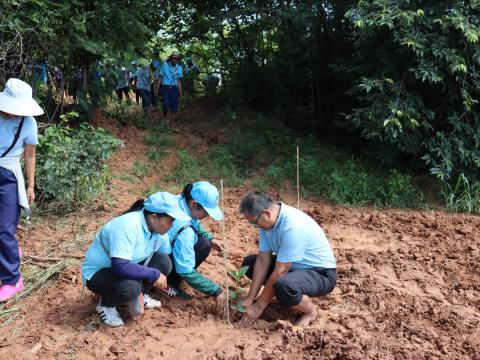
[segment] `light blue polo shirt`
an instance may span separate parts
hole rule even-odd
[[[30,116],[26,116],[24,122],[19,138],[15,146],[6,156],[9,157],[18,157],[22,155],[25,145],[37,145],[38,143],[37,124],[35,119]],[[21,121],[21,117],[13,119],[5,119],[0,114],[0,156],[9,148],[12,143]]]
[[[151,233],[148,229],[143,212],[142,210],[122,215],[106,223],[103,227],[97,234],[93,242],[86,253],[84,262],[82,266],[82,276],[84,285],[99,269],[111,267],[111,257],[115,257],[129,260],[135,263],[139,263],[146,259],[155,250],[162,252],[163,245],[169,242],[167,234],[163,235],[156,233]],[[100,243],[103,243],[109,254],[108,256]]]
[[[149,68],[145,66],[138,69],[135,76],[137,77],[136,86],[137,89],[141,89],[149,91],[151,90],[151,76]]]
[[[195,267],[195,254],[194,247],[198,240],[198,238],[195,232],[192,228],[188,227],[182,231],[175,241],[173,248],[173,256],[176,272],[179,274],[184,274],[192,272]],[[176,233],[185,225],[192,225],[197,231],[200,221],[193,218],[185,200],[180,193],[177,197],[179,206],[187,215],[191,217],[191,221],[185,221],[175,220],[172,227],[168,233],[170,241],[172,241]],[[168,253],[172,252],[171,242]]]
[[[323,231],[317,223],[309,216],[303,212],[297,209],[281,203],[280,213],[274,226],[271,230],[266,231],[262,229],[260,231],[259,252],[273,251],[277,256],[277,261],[283,263],[292,262],[291,270],[296,270],[304,268],[336,268],[336,261],[333,252],[327,239]]]
[[[178,86],[178,80],[182,78],[183,78],[183,70],[181,65],[177,63],[174,67],[168,62],[164,62],[161,68],[160,75],[161,77],[162,75],[162,85],[173,86]]]

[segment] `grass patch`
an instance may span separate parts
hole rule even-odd
[[[125,101],[119,102],[115,100],[110,102],[105,108],[105,112],[108,117],[116,120],[120,124],[124,126],[131,124],[141,129],[146,129],[150,126],[151,121],[143,112],[139,104],[133,104]]]
[[[338,153],[334,156],[327,156],[323,157],[308,155],[301,159],[300,174],[303,186],[305,190],[315,195],[321,196],[334,202],[346,205],[374,205],[380,207],[421,207],[425,205],[423,193],[412,184],[410,176],[401,173],[396,170],[386,172],[371,168],[360,159],[346,158],[345,154]]]
[[[132,167],[129,171],[122,174],[118,177],[120,180],[125,181],[132,183],[133,183],[139,180],[143,180],[145,176],[149,174],[150,168],[149,164],[144,163],[138,161],[134,163]]]
[[[134,163],[133,168],[132,175],[141,180],[147,175],[150,170],[150,167],[146,164],[138,161]]]
[[[218,182],[223,178],[227,186],[237,186],[243,183],[245,177],[241,175],[241,169],[235,164],[234,157],[224,146],[221,145],[210,148],[205,156],[197,157],[191,154],[186,149],[181,149],[177,151],[180,160],[174,172],[166,178],[169,180],[173,180],[181,184],[185,184],[203,179],[209,179]]]
[[[250,179],[254,188],[261,191],[266,191],[272,188],[280,188],[288,181],[295,185],[296,179],[296,149],[298,138],[292,131],[257,114],[247,114],[248,120],[240,119],[241,115],[235,112],[233,116],[240,126],[230,132],[225,143],[210,148],[206,155],[196,156],[185,150],[178,150],[180,161],[176,169],[168,179],[184,184],[202,179],[220,180],[224,178],[226,186],[237,186]],[[413,185],[411,177],[395,169],[380,169],[374,164],[345,150],[332,147],[320,146],[316,139],[309,137],[300,139],[300,170],[301,192],[306,197],[313,195],[322,197],[339,204],[356,206],[373,205],[380,207],[425,207],[425,200],[422,191]]]
[[[161,160],[166,153],[168,147],[174,145],[174,141],[171,137],[172,131],[166,127],[162,125],[155,125],[148,134],[145,135],[144,140],[145,144],[148,145],[147,155],[148,159],[153,161],[157,161]]]

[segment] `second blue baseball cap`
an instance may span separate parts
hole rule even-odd
[[[161,64],[160,60],[156,59],[152,61],[152,66],[156,69],[158,69],[159,68]]]
[[[183,221],[188,221],[191,219],[186,213],[182,211],[178,204],[177,198],[173,195],[167,192],[157,192],[148,197],[144,202],[144,208],[149,211],[155,213],[165,213],[175,219]]]
[[[192,189],[190,194],[194,200],[198,202],[213,219],[218,221],[223,218],[223,214],[218,205],[219,197],[219,193],[216,187],[210,183],[206,181],[201,181],[193,184]]]

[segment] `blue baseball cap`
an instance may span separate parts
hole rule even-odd
[[[223,218],[223,214],[218,206],[219,196],[219,192],[215,186],[206,181],[201,181],[193,184],[192,188],[191,193],[192,198],[200,204],[213,219],[218,221]]]
[[[157,192],[148,197],[144,202],[144,208],[149,211],[155,213],[165,213],[175,219],[183,221],[188,221],[192,219],[189,216],[181,210],[178,204],[177,198],[173,195],[167,192]]]

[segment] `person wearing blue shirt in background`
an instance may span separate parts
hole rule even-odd
[[[218,221],[224,217],[218,206],[219,194],[215,186],[205,181],[201,181],[186,185],[182,193],[177,198],[179,206],[192,219],[188,221],[176,220],[169,232],[172,250],[171,254],[173,269],[168,278],[168,287],[160,292],[169,296],[187,300],[192,297],[180,288],[180,284],[184,280],[196,290],[215,298],[218,311],[224,310],[225,302],[225,296],[220,286],[197,271],[198,266],[207,258],[212,248],[218,252],[223,253],[222,243],[214,239],[212,235],[205,231],[200,221],[208,216]]]
[[[336,263],[334,255],[327,239],[322,229],[310,216],[299,210],[280,202],[275,202],[266,194],[254,191],[246,194],[240,204],[240,213],[253,225],[260,228],[259,233],[259,254],[247,256],[244,260],[242,266],[250,266],[246,274],[252,281],[248,294],[244,302],[247,311],[239,322],[240,327],[250,326],[261,314],[275,296],[280,304],[301,313],[293,325],[302,326],[307,325],[316,318],[317,314],[316,306],[312,302],[311,297],[325,296],[336,287]],[[262,293],[257,297],[263,284]]]
[[[135,87],[137,91],[142,99],[142,107],[145,114],[150,110],[151,104],[151,83],[152,77],[150,71],[149,66],[140,66],[140,64],[135,76]]]
[[[48,83],[48,63],[46,59],[42,59],[34,63],[33,68],[33,80],[34,84],[38,82],[43,83],[41,84],[47,85]]]
[[[138,69],[137,62],[134,60],[133,59],[130,63],[129,75],[129,86],[133,91],[135,94],[135,98],[136,104],[139,104],[139,94],[136,89],[135,86],[135,79],[136,73]]]
[[[128,103],[130,103],[129,89],[129,74],[128,70],[124,67],[119,67],[115,66],[114,69],[117,71],[115,83],[115,88],[118,100],[120,103],[122,100],[124,94]]]
[[[150,90],[151,98],[151,102],[152,108],[156,109],[158,105],[159,88],[160,76],[160,60],[153,60],[150,65],[149,71],[150,69],[151,83],[151,92]]]
[[[104,324],[114,327],[122,326],[123,322],[115,306],[128,304],[132,315],[137,316],[143,313],[144,308],[155,308],[161,306],[161,302],[152,298],[147,294],[154,287],[163,288],[167,286],[166,276],[171,272],[172,264],[168,255],[161,252],[165,244],[169,243],[167,232],[171,227],[174,220],[187,221],[191,219],[179,208],[177,198],[168,192],[159,192],[150,196],[145,200],[138,200],[122,215],[108,222],[97,234],[86,254],[82,267],[82,276],[83,284],[94,293],[101,296],[96,308]]]
[[[154,51],[153,51],[151,63],[155,69],[160,69],[162,62],[160,58],[160,51],[156,50]]]
[[[165,117],[170,112],[170,119],[169,123],[170,127],[173,127],[177,114],[179,98],[182,97],[182,85],[183,71],[182,67],[179,63],[180,56],[178,52],[173,51],[171,55],[167,61],[165,61],[160,70],[160,83],[162,87],[163,101],[163,112]]]
[[[38,142],[37,129],[37,124],[33,116],[42,115],[43,110],[32,97],[32,88],[27,83],[15,78],[10,78],[6,83],[4,91],[0,93],[0,228],[0,302],[8,301],[25,287],[20,272],[20,252],[16,233],[22,207],[29,216],[29,206],[35,199],[34,183],[35,173],[35,155]],[[22,154],[24,154],[24,161],[28,184],[27,191],[25,187],[25,183],[21,165]]]

